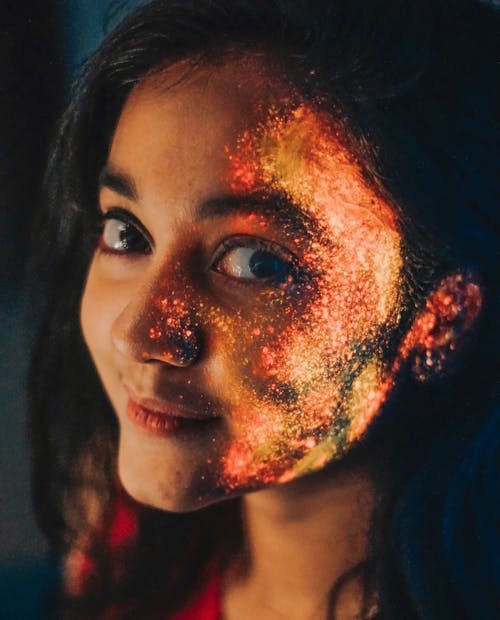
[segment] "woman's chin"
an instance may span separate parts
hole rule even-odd
[[[120,481],[124,489],[133,499],[142,504],[160,510],[179,513],[190,512],[204,507],[208,503],[203,501],[198,497],[188,488],[173,488],[168,485],[156,480],[145,480],[141,477],[136,475],[127,468],[119,468],[118,472]]]
[[[223,491],[217,490],[216,485],[208,483],[204,474],[197,468],[164,467],[145,456],[141,458],[134,458],[127,449],[120,446],[118,457],[118,475],[121,483],[126,492],[136,501],[150,507],[166,511],[179,513],[190,512],[203,508],[228,496]]]

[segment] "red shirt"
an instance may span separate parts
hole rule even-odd
[[[172,620],[220,620],[221,616],[221,588],[220,579],[216,577],[211,579],[205,586],[202,591],[195,600],[173,617]]]
[[[122,548],[133,543],[137,536],[139,525],[138,521],[137,506],[131,503],[128,497],[119,489],[114,502],[113,510],[108,521],[101,529],[97,528],[96,537],[97,541],[112,551]],[[199,594],[183,609],[172,617],[171,620],[221,620],[221,580],[217,575],[208,580]],[[80,551],[72,560],[71,572],[70,576],[72,594],[78,595],[85,589],[85,583],[95,569],[94,563],[90,555]],[[120,617],[123,610],[120,605],[109,610],[106,616],[106,620],[113,620]],[[125,610],[128,604],[124,603]]]

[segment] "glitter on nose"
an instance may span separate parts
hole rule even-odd
[[[161,339],[163,332],[159,329],[152,327],[151,327],[149,331],[149,335],[150,339],[155,341]]]

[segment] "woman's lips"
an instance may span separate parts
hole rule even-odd
[[[152,398],[135,398],[129,394],[127,405],[127,415],[132,422],[139,427],[153,434],[165,437],[203,431],[211,423],[220,419],[212,414],[200,413],[184,406]]]

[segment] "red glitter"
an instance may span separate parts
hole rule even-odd
[[[163,335],[162,331],[153,327],[151,327],[149,331],[149,336],[151,340],[159,340],[162,336]]]

